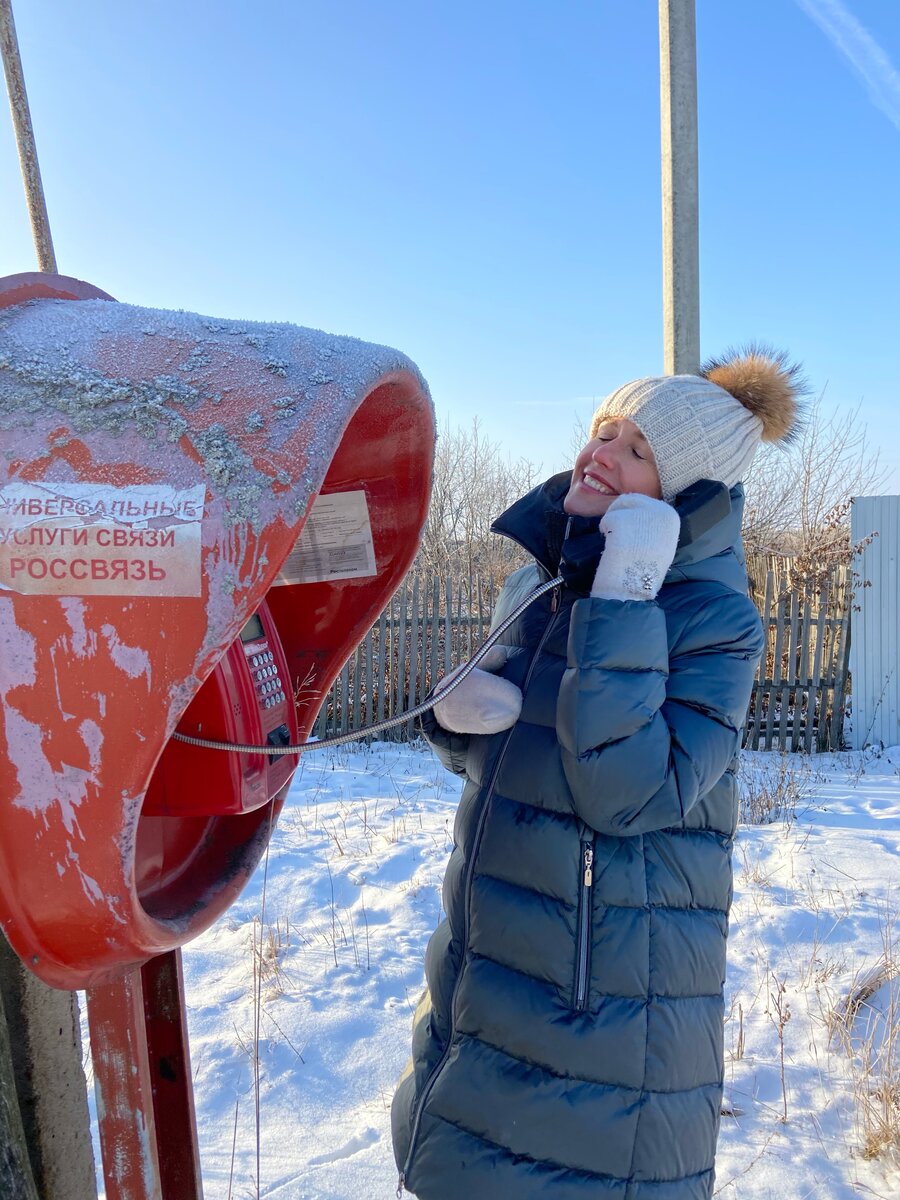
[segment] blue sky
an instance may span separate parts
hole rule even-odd
[[[78,0],[13,0],[59,267],[132,303],[237,318],[289,321],[396,346],[415,359],[431,386],[439,416],[455,425],[479,416],[488,435],[551,472],[568,464],[574,426],[604,394],[628,378],[662,371],[657,4],[651,0],[378,0]],[[701,336],[704,356],[749,339],[765,339],[792,352],[828,405],[849,411],[857,404],[900,492],[900,217],[900,4],[895,0],[698,0],[701,198]],[[34,269],[35,262],[11,128],[0,118],[0,275]]]

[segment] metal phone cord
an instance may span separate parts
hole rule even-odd
[[[563,576],[558,576],[541,585],[514,609],[488,637],[482,645],[449,683],[438,685],[438,689],[426,700],[407,711],[384,720],[343,733],[304,743],[278,747],[216,741],[177,732],[171,736],[178,741],[205,748],[240,753],[257,753],[269,755],[301,754],[358,740],[363,736],[372,736],[413,719],[426,712],[463,682],[502,635],[533,602],[563,583]]]

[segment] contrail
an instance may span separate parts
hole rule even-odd
[[[847,59],[863,82],[871,100],[900,131],[900,75],[883,49],[846,7],[842,0],[795,0],[799,6],[822,30],[829,39]]]

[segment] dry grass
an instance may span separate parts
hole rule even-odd
[[[858,1133],[862,1156],[866,1159],[879,1159],[900,1166],[900,985],[900,958],[893,918],[888,916],[882,924],[883,951],[876,963],[857,975],[846,997],[833,1010],[831,1021],[832,1038],[846,1051],[849,1058],[857,1109]]]
[[[799,754],[784,752],[749,770],[744,769],[739,776],[740,804],[740,819],[742,823],[754,825],[770,824],[781,821],[790,826],[811,800],[814,785],[818,779],[807,758]]]
[[[856,1188],[870,1195],[883,1195],[864,1186],[856,1173],[872,1161],[878,1178],[894,1180],[900,1165],[900,923],[890,898],[868,907],[861,886],[837,886],[828,871],[817,873],[818,861],[799,853],[807,844],[792,825],[792,814],[813,795],[816,773],[811,763],[772,756],[746,780],[756,815],[766,824],[780,819],[786,823],[775,854],[766,856],[758,847],[773,844],[768,834],[737,847],[746,932],[756,929],[758,972],[747,971],[726,1015],[726,1117],[736,1117],[735,1103],[751,1096],[750,1112],[763,1114],[796,1139],[806,1137],[811,1127],[828,1157],[836,1154],[848,1160]],[[782,904],[806,910],[808,917],[792,951],[787,945],[774,970],[768,960],[767,928]],[[857,920],[863,930],[875,914],[881,940],[863,958],[853,933]],[[767,1101],[763,1104],[752,1094],[753,1067],[769,1076]],[[822,1123],[809,1101],[817,1089],[827,1098]],[[740,1195],[738,1177],[752,1168],[752,1162],[716,1193]],[[780,1084],[780,1105],[771,1090],[773,1069]],[[765,920],[754,922],[753,905]]]
[[[252,925],[250,938],[253,963],[253,979],[259,983],[259,988],[265,999],[273,999],[289,990],[289,982],[285,973],[284,958],[290,946],[291,934],[291,925],[287,918],[278,918],[274,924],[266,922],[264,926],[260,917],[254,917]]]
[[[761,889],[769,889],[772,885],[775,872],[774,868],[763,853],[759,850],[752,854],[746,845],[739,841],[736,845],[742,859],[741,876],[747,888],[751,886]]]

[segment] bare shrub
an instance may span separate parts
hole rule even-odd
[[[859,408],[824,414],[822,394],[809,407],[800,436],[789,446],[762,445],[745,480],[746,500],[743,533],[745,547],[750,554],[781,554],[794,556],[793,572],[814,584],[837,564],[851,562],[857,549],[850,542],[850,510],[852,497],[877,491],[884,484],[885,472],[869,443],[866,426],[859,419]]]
[[[536,465],[522,458],[515,460],[503,455],[499,446],[484,435],[476,417],[469,428],[451,428],[448,422],[440,429],[437,441],[432,495],[428,518],[416,562],[417,567],[441,575],[482,575],[497,583],[512,570],[531,560],[529,556],[513,542],[490,533],[490,525],[499,514],[538,482]]]
[[[770,757],[748,769],[746,764],[739,777],[740,819],[744,824],[761,825],[782,821],[789,824],[795,820],[798,808],[802,808],[811,797],[814,778],[807,759],[796,754],[784,752]]]

